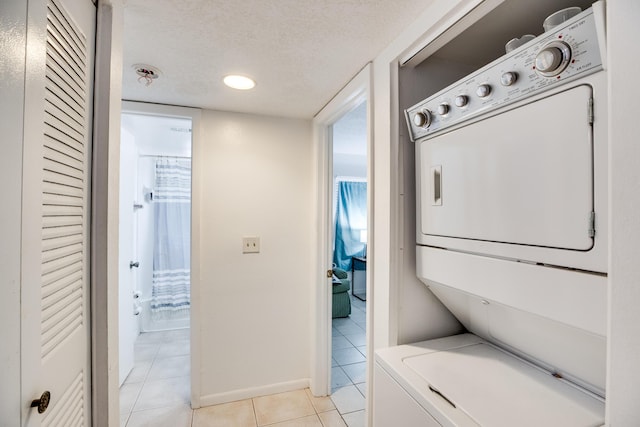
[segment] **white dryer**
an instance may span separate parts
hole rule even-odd
[[[417,214],[417,275],[466,328],[467,334],[376,351],[374,373],[374,426],[520,426],[595,427],[603,424],[606,375],[607,277],[607,106],[606,73],[603,68],[604,3],[599,3],[405,111],[412,142],[416,143]]]

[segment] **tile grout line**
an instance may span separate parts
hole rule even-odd
[[[158,359],[165,359],[172,356],[164,357],[164,358],[159,356],[163,344],[170,343],[164,333],[165,332],[143,332],[146,333],[161,333],[163,334],[160,339],[146,344],[152,344],[157,345],[157,349],[151,359],[149,359],[151,362],[148,370],[145,375],[140,389],[137,394],[133,404],[127,415],[127,420],[124,426],[128,425],[134,412],[137,412],[160,409],[159,408],[135,409],[138,403],[143,390],[149,380],[149,376],[154,365]],[[160,378],[155,380],[165,380],[179,377],[169,377],[167,378]],[[191,408],[191,423],[193,423],[193,418],[194,412]],[[137,383],[129,383],[133,385]]]
[[[147,377],[150,371],[156,356],[157,352],[151,360],[151,364],[146,374],[138,391],[135,398],[133,403],[128,413],[125,425],[126,426],[128,425],[142,391],[146,382]],[[135,352],[134,354],[134,367],[135,365]],[[135,384],[134,382],[129,384]],[[134,350],[135,348],[135,343],[134,344]],[[138,337],[136,341],[140,338]],[[126,378],[125,383],[126,385]],[[159,352],[159,347],[158,350]]]
[[[366,384],[366,381],[361,383],[355,383],[351,377],[343,368],[343,367],[360,363],[368,363],[366,356],[346,335],[358,335],[363,331],[366,335],[366,317],[363,325],[353,319],[353,315],[356,314],[356,309],[359,313],[359,315],[363,314],[366,316],[366,310],[362,310],[354,304],[352,304],[354,310],[348,320],[349,321],[342,321],[337,327],[332,324],[333,330],[337,331],[339,335],[332,335],[332,339],[336,337],[344,337],[350,345],[344,349],[355,349],[364,357],[364,361],[342,364],[337,362],[333,356],[334,350],[344,350],[332,348],[332,359],[337,363],[337,367],[345,374],[346,378],[350,383],[345,385],[339,386],[335,390],[331,389],[331,396],[340,389],[346,387],[354,387],[357,391],[365,400],[367,399],[363,392],[358,388],[358,384]],[[339,328],[345,329],[353,325],[355,325],[362,331],[357,333],[343,333]],[[343,416],[363,411],[363,409],[342,413],[336,408],[338,413],[345,425],[349,426],[349,425]],[[334,365],[330,368],[333,369]]]
[[[255,406],[254,398],[251,398],[251,401],[253,414],[255,425],[258,426],[257,417]]]
[[[136,406],[144,388],[147,383],[148,377],[159,353],[161,345],[161,342],[160,342],[156,351],[152,359],[150,364],[149,369],[146,373],[142,382],[142,386],[140,388],[129,413],[127,425],[129,421],[134,411],[135,413]],[[134,361],[135,359],[135,352],[134,354]]]

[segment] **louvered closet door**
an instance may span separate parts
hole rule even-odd
[[[23,395],[25,401],[24,426],[90,426],[90,377],[89,273],[89,205],[92,106],[95,18],[95,8],[90,0],[42,0],[29,3],[27,78],[25,105],[25,143],[23,205],[22,361]],[[39,398],[44,391],[50,391],[50,406],[41,414],[27,407],[29,400]]]

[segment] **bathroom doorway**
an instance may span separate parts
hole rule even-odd
[[[192,120],[188,118],[130,112],[123,108],[121,126],[119,248],[119,367],[121,424],[134,423],[148,415],[148,410],[171,405],[188,405],[190,400],[190,354],[191,282],[190,278],[191,224],[191,168]],[[162,396],[173,401],[159,401],[157,396]]]

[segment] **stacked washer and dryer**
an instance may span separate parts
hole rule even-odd
[[[598,2],[487,65],[405,111],[411,140],[415,143],[417,186],[417,276],[465,327],[469,333],[379,350],[375,357],[373,418],[375,427],[393,426],[580,427],[603,425],[606,372],[607,288],[607,94],[604,66],[604,3]]]

